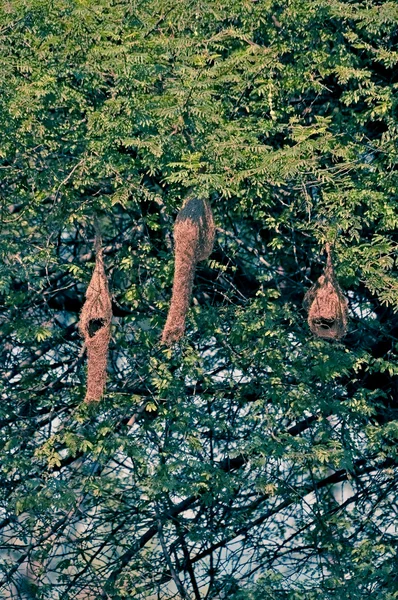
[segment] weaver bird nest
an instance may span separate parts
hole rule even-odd
[[[209,204],[206,199],[190,198],[184,205],[177,215],[174,228],[175,252],[175,266],[172,297],[168,315],[162,335],[162,342],[167,345],[171,345],[180,339],[184,333],[186,316],[189,306],[193,285],[195,270],[197,262],[208,258],[213,249],[215,234],[215,229],[212,212]]]
[[[96,262],[94,271],[86,292],[86,299],[81,312],[79,324],[79,329],[84,339],[87,350],[88,364],[86,402],[99,401],[103,395],[106,379],[107,359],[111,328],[112,308],[107,278],[105,273],[100,238],[96,238]]]
[[[308,323],[311,330],[314,334],[321,338],[340,340],[346,334],[347,328],[347,303],[345,298],[335,276],[332,262],[330,246],[326,245],[327,260],[323,275],[321,275],[317,281],[307,292],[304,298],[303,304],[308,313]]]

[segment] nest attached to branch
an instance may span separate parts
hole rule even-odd
[[[100,238],[97,233],[95,246],[96,254],[96,262],[94,271],[86,292],[86,299],[80,315],[79,329],[84,339],[87,350],[88,363],[87,390],[85,399],[87,403],[100,400],[104,391],[106,380],[107,359],[111,328],[112,307],[107,278],[105,273]]]
[[[303,304],[308,313],[308,323],[311,330],[315,335],[321,338],[339,340],[347,333],[347,302],[336,279],[332,262],[330,245],[326,243],[327,260],[323,275],[321,275],[317,281],[307,292],[304,298]]]
[[[175,266],[172,297],[168,315],[162,335],[162,344],[170,345],[178,341],[184,335],[186,315],[189,307],[197,262],[207,259],[213,250],[215,234],[215,227],[211,207],[207,200],[190,197],[179,212],[176,219],[174,229],[175,251]]]

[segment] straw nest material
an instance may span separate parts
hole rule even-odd
[[[86,300],[80,314],[79,329],[87,347],[88,364],[87,387],[85,402],[100,401],[105,388],[108,350],[110,338],[112,311],[111,298],[109,291],[107,278],[105,273],[100,239],[97,234],[96,243],[96,262],[94,271],[86,292]]]
[[[347,328],[347,302],[344,296],[335,276],[332,262],[330,245],[326,243],[327,260],[323,275],[318,280],[307,292],[304,298],[303,304],[308,313],[308,323],[311,330],[314,334],[321,338],[332,339],[336,340],[340,339],[346,334]]]
[[[189,306],[193,285],[195,270],[197,262],[208,258],[213,249],[215,234],[215,228],[211,208],[206,199],[190,198],[177,215],[174,228],[175,252],[175,267],[172,296],[168,315],[162,335],[162,343],[170,345],[179,340],[184,335],[186,316]]]

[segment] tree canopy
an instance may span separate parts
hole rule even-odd
[[[67,600],[124,599],[262,600],[397,599],[398,280],[397,276],[398,176],[398,4],[393,0],[11,0],[0,3],[0,328],[1,336],[0,589],[2,598]],[[209,259],[198,264],[184,339],[169,348],[160,343],[173,282],[173,222],[185,199],[192,195],[210,200],[217,229],[214,249]],[[94,219],[102,232],[104,263],[112,295],[113,314],[106,393],[101,402],[86,404],[86,361],[77,324],[94,267]],[[326,242],[332,245],[336,276],[348,302],[348,334],[340,341],[323,340],[310,333],[302,298],[324,270]]]

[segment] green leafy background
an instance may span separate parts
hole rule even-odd
[[[176,598],[245,600],[397,598],[397,424],[398,392],[397,167],[398,7],[396,2],[336,0],[171,0],[10,0],[0,5],[0,325],[1,339],[0,584],[3,598],[69,599]],[[173,277],[172,223],[185,198],[192,193],[210,198],[218,230],[213,254],[198,266],[185,340],[170,350],[159,345],[159,337],[166,318]],[[93,268],[94,215],[102,228],[106,268],[113,296],[114,316],[106,397],[96,406],[84,406],[85,362],[76,325]],[[349,333],[341,343],[332,343],[312,337],[302,307],[303,295],[323,271],[325,241],[333,242],[336,272],[349,303]]]

